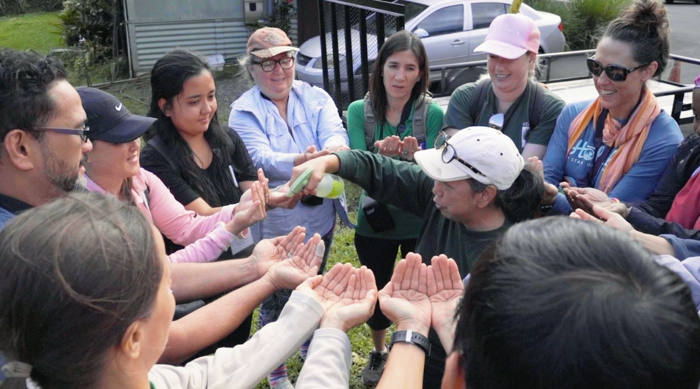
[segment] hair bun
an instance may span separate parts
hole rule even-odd
[[[659,0],[638,0],[629,6],[620,17],[627,19],[629,23],[635,26],[641,31],[646,31],[650,35],[654,35],[654,31],[659,35],[663,35],[668,34],[669,24],[667,11],[664,5]]]
[[[614,20],[608,26],[603,36],[626,43],[631,46],[633,59],[640,64],[649,64],[656,61],[658,66],[652,76],[658,76],[667,68],[670,53],[669,30],[669,24],[666,7],[658,0],[636,0],[631,4]]]

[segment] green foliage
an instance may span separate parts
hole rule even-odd
[[[275,4],[274,10],[270,16],[269,22],[269,26],[278,28],[288,33],[290,32],[291,28],[291,20],[296,14],[296,9],[291,1],[281,0]]]
[[[594,48],[608,23],[614,19],[626,6],[630,4],[632,0],[524,0],[527,4],[540,11],[544,11],[556,14],[562,18],[563,32],[566,38],[567,48],[571,50],[580,50]]]
[[[85,59],[88,65],[95,63],[101,63],[105,61],[122,55],[126,44],[123,15],[123,6],[121,1],[115,0],[64,0],[63,9],[59,16],[64,26],[63,34],[64,40],[68,46],[77,47],[87,52]]]
[[[0,16],[15,15],[36,12],[43,12],[56,11],[61,9],[61,0],[0,0]]]
[[[10,17],[0,18],[0,46],[21,50],[31,49],[42,54],[47,54],[52,49],[62,46],[61,31],[60,21],[57,13],[38,13],[34,14],[27,14]]]

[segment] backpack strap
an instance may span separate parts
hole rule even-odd
[[[470,107],[470,115],[472,118],[474,125],[478,122],[481,111],[486,101],[488,91],[493,81],[489,78],[487,78],[477,82]]]
[[[432,100],[431,96],[428,94],[423,94],[418,100],[414,109],[414,113],[412,127],[413,136],[417,139],[418,144],[424,149],[426,149],[426,132],[428,111]]]
[[[374,153],[374,148],[376,125],[376,119],[373,110],[371,106],[371,101],[369,97],[369,92],[367,92],[364,98],[364,118],[363,125],[367,150]]]
[[[533,87],[530,88],[530,100],[529,111],[528,116],[530,129],[534,129],[539,124],[543,98],[544,92],[544,88],[539,82],[535,82]]]
[[[167,162],[172,170],[179,173],[179,169],[175,163],[172,159],[170,154],[166,150],[165,146],[160,137],[160,135],[157,135],[148,141],[148,144],[152,146]]]

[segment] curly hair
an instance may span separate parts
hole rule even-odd
[[[63,66],[58,62],[30,51],[24,52],[12,49],[0,49],[0,142],[4,141],[7,134],[14,129],[20,129],[29,132],[37,139],[41,139],[43,132],[33,130],[33,128],[42,126],[51,119],[54,113],[55,103],[48,93],[55,82],[67,79],[67,73]]]

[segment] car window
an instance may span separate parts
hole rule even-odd
[[[405,15],[405,22],[407,22],[411,20],[417,16],[424,11],[428,7],[425,5],[414,3],[405,3],[404,13]]]
[[[507,13],[507,9],[508,5],[503,3],[472,3],[473,29],[488,28],[493,20],[498,16]]]
[[[463,31],[464,21],[464,10],[463,5],[459,5],[449,6],[438,10],[429,15],[417,25],[416,29],[424,29],[430,36],[434,36]]]
[[[384,21],[385,25],[384,32],[385,37],[389,37],[391,35],[396,32],[396,18],[392,16],[385,16]],[[367,33],[375,35],[377,34],[377,23],[376,18],[377,14],[373,11],[366,19],[366,23]],[[352,28],[359,31],[359,22],[352,26]]]

